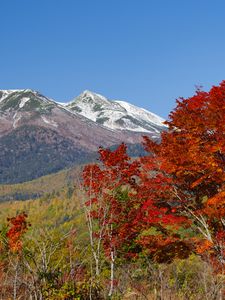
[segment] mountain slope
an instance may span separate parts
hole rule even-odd
[[[67,169],[62,170],[58,172],[40,177],[31,181],[26,181],[25,183],[9,184],[0,185],[0,202],[11,200],[25,200],[38,198],[44,195],[51,194],[59,193],[62,189],[67,188],[72,189],[79,178],[81,172],[82,164],[81,166],[77,166]]]
[[[113,130],[119,130],[136,132],[141,133],[155,134],[157,138],[161,131],[167,129],[163,124],[164,120],[160,117],[146,110],[133,105],[128,103],[124,101],[111,101],[101,95],[88,91],[84,91],[84,92],[68,104],[65,106],[69,109],[80,114],[81,115],[106,127]]]
[[[95,151],[100,145],[107,146],[120,142],[122,139],[127,140],[126,136],[119,136],[114,132],[91,121],[80,115],[70,111],[65,107],[47,98],[35,91],[29,90],[17,90],[12,91],[1,91],[0,96],[0,137],[23,125],[33,125],[52,129],[56,131],[64,137],[72,140],[73,142],[81,147],[85,147],[91,151]]]
[[[74,101],[66,105],[62,105],[42,95],[38,91],[28,90],[4,90],[0,91],[0,183],[18,183],[37,178],[41,176],[49,174],[71,166],[90,161],[94,159],[99,146],[108,147],[119,144],[122,142],[129,144],[130,151],[135,155],[143,150],[135,145],[141,142],[143,133],[148,135],[154,139],[158,139],[161,131],[165,128],[161,123],[162,119],[142,109],[140,109],[127,103],[118,101],[109,101],[105,97],[89,92],[85,92]]]
[[[0,140],[0,183],[11,183],[24,182],[47,174],[54,173],[67,167],[69,167],[73,164],[80,164],[92,160],[96,157],[95,153],[89,152],[87,150],[75,145],[71,140],[67,139],[60,135],[54,130],[32,125],[33,126],[22,126],[9,133],[8,135],[3,136]]]

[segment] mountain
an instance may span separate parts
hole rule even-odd
[[[143,133],[148,135],[154,139],[159,138],[160,132],[166,128],[161,123],[162,119],[151,113],[125,102],[117,101],[111,101],[100,95],[86,91],[70,103],[63,105],[56,102],[35,91],[28,89],[24,90],[0,90],[0,183],[16,183],[34,179],[47,174],[53,173],[65,168],[90,161],[96,158],[96,152],[99,146],[110,147],[124,142],[131,146],[130,148],[135,154],[141,151],[138,145],[142,139]]]
[[[161,131],[166,129],[166,127],[162,125],[164,120],[160,117],[142,108],[135,106],[124,101],[117,101],[109,100],[103,96],[89,91],[84,91],[83,93],[66,105],[66,107],[72,111],[77,113],[87,118],[112,130],[117,130],[130,131],[134,132],[151,134],[153,138],[158,138]]]
[[[120,138],[116,137],[116,134],[106,129],[99,126],[80,115],[70,111],[66,108],[59,104],[35,91],[29,90],[15,90],[11,91],[0,91],[0,136],[10,132],[23,126],[29,126],[33,125],[39,127],[46,128],[56,132],[65,138],[68,138],[81,147],[85,147],[92,151],[97,149],[99,145],[106,141],[107,146],[119,142]]]

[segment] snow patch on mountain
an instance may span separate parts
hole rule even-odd
[[[116,100],[115,102],[119,103],[121,106],[125,108],[128,113],[134,116],[143,119],[141,120],[145,120],[148,122],[152,122],[157,125],[162,126],[162,125],[165,120],[157,115],[153,113],[146,110],[147,109],[137,107],[131,104],[124,101],[120,101]]]
[[[68,104],[64,102],[62,102],[57,101],[55,102],[61,106],[64,106]]]
[[[16,112],[13,117],[13,128],[16,128],[17,126],[17,124],[21,118],[21,115],[17,112]]]
[[[47,119],[46,117],[42,115],[41,117],[43,121],[47,124],[51,125],[55,127],[58,127],[58,125],[55,121]]]
[[[27,102],[31,99],[29,97],[25,97],[21,99],[19,106],[19,108],[23,108],[26,103]]]
[[[1,90],[0,93],[1,91],[0,96],[0,102],[1,102],[5,99],[11,94],[18,91],[19,90]]]
[[[112,130],[125,130],[137,132],[154,133],[159,134],[161,131],[166,129],[166,126],[163,124],[164,120],[160,117],[144,109],[128,103],[128,102],[116,100],[112,101],[101,95],[86,90],[80,95],[68,104],[66,107],[71,110],[91,120]]]

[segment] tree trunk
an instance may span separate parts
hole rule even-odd
[[[110,284],[110,289],[108,295],[110,297],[111,297],[113,293],[114,283],[114,264],[115,260],[114,253],[115,252],[111,251],[111,269]]]

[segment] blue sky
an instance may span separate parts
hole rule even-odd
[[[225,77],[225,0],[182,0],[51,0],[1,0],[0,5],[1,16],[0,37],[0,89],[32,88],[58,101],[68,101],[86,89],[100,93],[112,99],[125,100],[143,107],[164,117],[175,107],[175,99],[181,96],[187,97],[193,95],[196,85],[202,85],[206,91],[213,85],[219,84]]]

